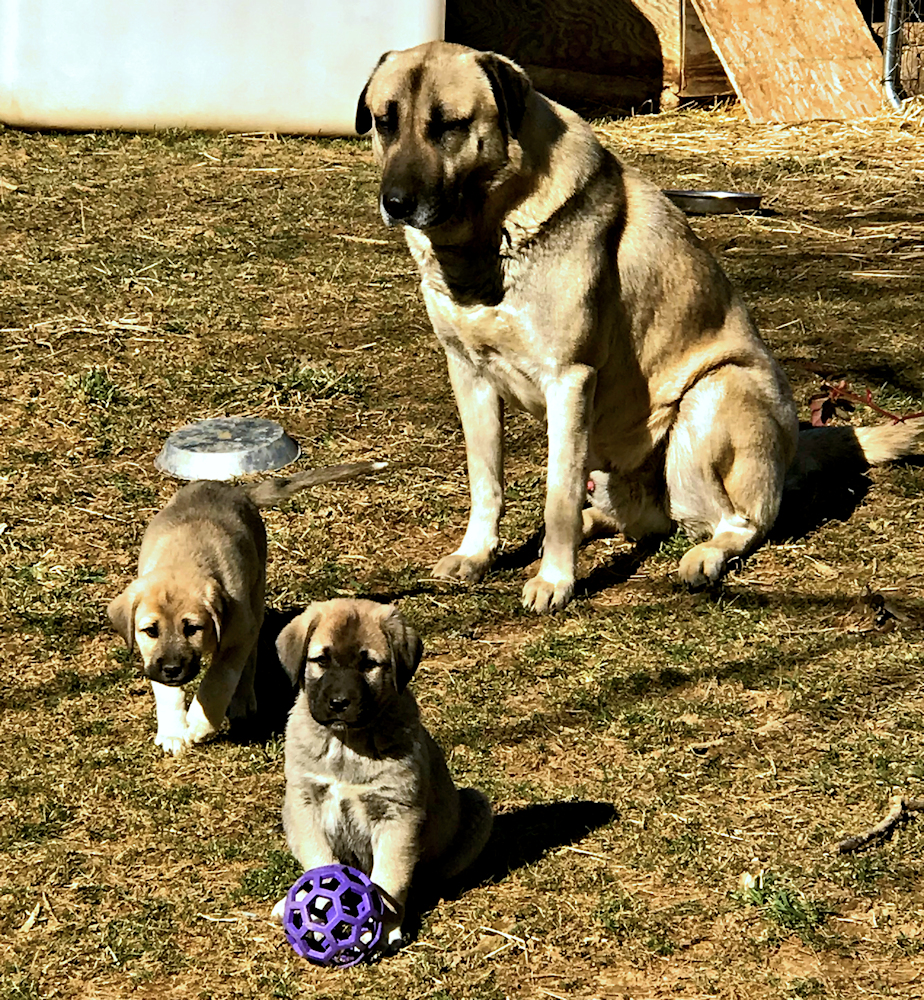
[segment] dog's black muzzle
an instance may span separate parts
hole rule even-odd
[[[362,728],[370,723],[375,713],[375,698],[359,671],[335,670],[320,678],[311,684],[308,694],[310,712],[315,721],[336,731],[340,729]]]
[[[155,658],[144,667],[143,673],[149,679],[168,686],[180,686],[192,680],[199,674],[201,667],[201,662],[198,657],[190,658],[180,658],[169,656],[160,656]]]

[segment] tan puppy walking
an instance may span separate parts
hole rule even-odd
[[[142,539],[137,578],[108,605],[108,617],[131,651],[137,646],[155,698],[157,718],[156,744],[174,756],[218,731],[227,714],[233,721],[254,715],[257,709],[254,687],[257,641],[264,614],[266,531],[258,508],[274,505],[300,491],[327,482],[352,478],[383,468],[385,463],[362,462],[309,471],[248,485],[233,485],[211,481],[194,482],[182,487],[149,524]],[[195,678],[206,655],[212,661],[187,712],[183,685]]]
[[[917,448],[922,422],[859,429],[844,428],[800,439],[789,385],[722,270],[663,193],[602,147],[586,121],[536,92],[521,68],[503,56],[438,42],[384,55],[359,99],[356,126],[360,134],[373,130],[373,151],[382,171],[379,208],[387,224],[402,224],[419,272],[428,316],[443,347],[465,436],[472,505],[467,529],[459,548],[436,563],[435,576],[475,581],[486,573],[497,551],[503,504],[503,404],[517,405],[547,422],[548,448],[544,551],[538,573],[524,585],[523,604],[538,611],[561,609],[573,595],[577,551],[582,538],[619,531],[631,538],[667,533],[676,524],[701,541],[682,557],[678,574],[692,586],[718,580],[731,560],[760,544],[777,517],[785,477],[799,451],[797,468],[834,449],[866,464],[890,460]],[[581,514],[590,478],[592,506]]]

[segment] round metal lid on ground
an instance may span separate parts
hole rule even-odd
[[[176,477],[189,480],[200,479],[227,480],[244,474],[278,469],[299,458],[300,448],[278,423],[265,419],[241,417],[221,417],[199,421],[183,427],[170,435],[154,463],[158,469]]]
[[[688,214],[734,214],[740,212],[752,212],[760,209],[762,198],[761,194],[750,192],[712,191],[702,190],[680,190],[664,189],[663,193],[676,205]]]

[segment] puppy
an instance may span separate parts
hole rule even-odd
[[[497,551],[503,504],[503,429],[505,404],[514,405],[545,421],[548,437],[544,551],[537,575],[524,585],[523,605],[540,612],[562,608],[573,595],[577,552],[583,538],[620,532],[633,539],[668,533],[675,524],[700,541],[680,560],[679,577],[694,586],[716,581],[731,561],[758,546],[777,517],[787,471],[813,465],[821,452],[851,453],[861,469],[919,449],[923,421],[800,437],[790,387],[724,272],[663,193],[601,146],[588,122],[536,92],[523,70],[504,56],[440,42],[384,54],[359,98],[355,129],[372,133],[373,154],[382,171],[379,206],[386,224],[402,226],[419,271],[426,312],[443,347],[464,433],[472,503],[467,529],[459,547],[435,563],[434,576],[476,582],[489,568]],[[590,480],[592,506],[581,513]]]
[[[446,879],[458,874],[473,862],[489,839],[493,815],[487,799],[477,790],[455,788],[443,754],[420,721],[416,701],[407,686],[422,656],[422,642],[395,608],[366,600],[338,599],[311,605],[281,632],[277,641],[278,657],[300,689],[286,729],[285,754],[286,789],[282,818],[289,847],[305,870],[331,863],[349,864],[367,873],[381,892],[387,911],[383,938],[391,949],[401,945],[401,924],[412,877]],[[273,914],[281,918],[283,902],[278,903]]]
[[[237,721],[254,715],[257,708],[254,690],[257,640],[264,615],[266,532],[258,508],[272,506],[299,491],[321,483],[350,478],[383,468],[385,463],[365,462],[326,468],[247,485],[198,480],[181,488],[149,524],[142,539],[137,578],[107,606],[110,620],[131,651],[137,646],[155,697],[157,720],[156,744],[175,756],[218,731],[226,715]],[[212,660],[187,713],[183,685],[197,676],[204,656]]]

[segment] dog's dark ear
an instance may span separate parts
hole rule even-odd
[[[279,659],[294,687],[301,687],[303,681],[307,647],[311,637],[320,619],[320,613],[316,605],[311,605],[281,630],[276,640],[276,648]]]
[[[107,613],[111,623],[116,631],[124,640],[130,653],[134,651],[134,632],[135,614],[139,599],[137,589],[133,583],[109,603]]]
[[[414,629],[409,626],[396,608],[390,608],[382,624],[383,631],[386,637],[391,652],[395,670],[395,684],[399,694],[404,691],[414,674],[423,654],[423,643]]]
[[[506,57],[495,53],[484,53],[479,59],[479,63],[488,78],[498,110],[498,119],[505,136],[517,137],[526,109],[527,99],[532,87],[531,81],[524,71],[514,62]]]
[[[359,97],[356,110],[355,121],[355,130],[360,135],[364,135],[372,129],[372,118],[370,110],[366,102],[366,96],[373,76],[378,68],[390,53],[386,52],[380,58],[365,85]]]

